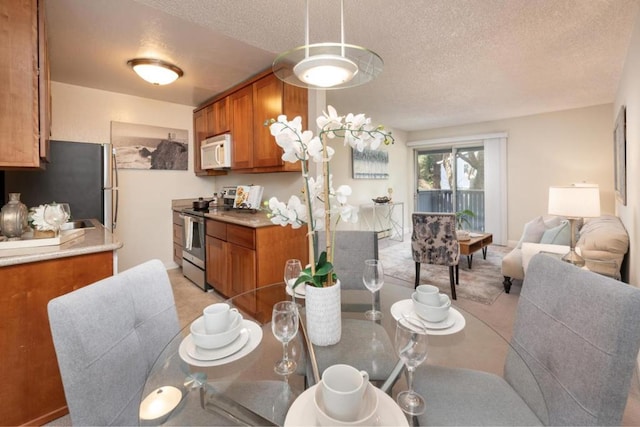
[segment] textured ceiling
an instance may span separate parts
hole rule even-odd
[[[339,112],[363,112],[388,126],[408,131],[477,122],[613,102],[633,26],[640,7],[640,0],[345,0],[345,42],[370,48],[384,58],[384,71],[375,81],[361,87],[327,92],[328,103],[339,106]],[[52,80],[194,106],[269,66],[278,53],[304,44],[304,0],[46,0]],[[154,87],[142,81],[126,66],[127,59],[149,55],[171,61],[185,70],[185,76],[170,86]],[[310,0],[310,42],[339,41],[339,0]]]

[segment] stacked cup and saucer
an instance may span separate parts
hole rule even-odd
[[[404,426],[408,424],[405,416],[393,399],[370,383],[368,373],[346,364],[336,364],[326,368],[319,383],[311,387],[301,394],[293,403],[288,412],[284,422],[284,426],[319,426],[323,427],[334,426],[361,426],[384,425]]]
[[[390,311],[394,318],[397,320],[402,317],[409,316],[417,316],[425,326],[429,335],[444,335],[456,333],[463,329],[466,323],[463,315],[451,305],[451,300],[448,295],[440,292],[439,288],[433,285],[424,284],[417,287],[410,300],[402,300],[393,304]]]
[[[413,307],[414,311],[423,322],[428,329],[444,329],[452,327],[456,320],[456,316],[451,315],[454,310],[451,306],[451,298],[446,294],[440,293],[439,288],[432,285],[419,285],[416,290],[412,295]]]
[[[246,354],[256,347],[261,338],[261,328],[253,322],[244,319],[240,312],[226,303],[216,303],[208,306],[203,310],[203,314],[190,324],[190,333],[183,341],[180,347],[180,356],[188,363],[198,366],[214,366],[230,362]]]

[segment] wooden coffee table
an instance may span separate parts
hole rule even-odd
[[[470,270],[472,266],[473,254],[479,250],[482,249],[483,259],[486,259],[486,256],[488,247],[492,242],[492,233],[472,233],[474,237],[471,237],[469,240],[459,241],[460,251],[460,255],[467,255],[468,266]]]

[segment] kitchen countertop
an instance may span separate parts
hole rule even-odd
[[[244,212],[240,210],[226,210],[223,208],[218,208],[216,212],[210,211],[204,214],[205,218],[216,220],[252,228],[258,228],[272,226],[278,226],[269,219],[266,211],[258,211],[254,213],[250,212]],[[171,206],[172,210],[179,212],[185,208],[192,208],[192,202],[197,199],[181,199],[179,200],[173,200]]]
[[[74,256],[92,253],[117,250],[124,245],[119,240],[97,220],[91,219],[94,228],[84,228],[84,234],[65,243],[58,245],[13,249],[2,249],[0,241],[0,267]]]

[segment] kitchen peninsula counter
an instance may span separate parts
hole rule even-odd
[[[84,234],[62,244],[58,245],[12,249],[2,249],[2,242],[0,242],[0,267],[15,265],[75,256],[110,251],[114,251],[124,246],[118,239],[97,220],[92,219],[93,228],[84,228]]]
[[[0,420],[2,425],[41,425],[68,413],[65,397],[49,326],[47,304],[52,299],[113,275],[117,270],[117,250],[123,246],[115,237],[96,220],[91,220],[93,227],[84,228],[84,234],[59,245],[0,250],[0,323],[4,331],[0,336],[0,363],[4,387],[0,388]]]

